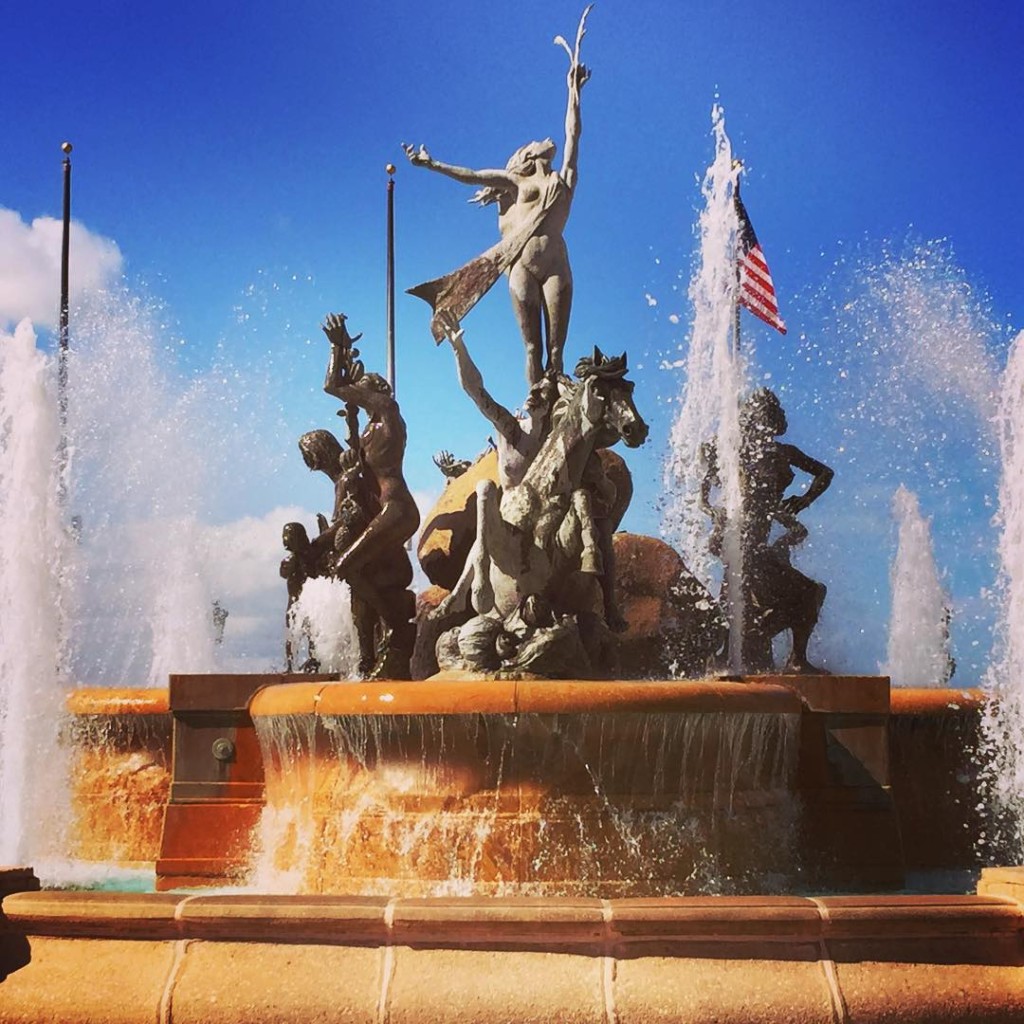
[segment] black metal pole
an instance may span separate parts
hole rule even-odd
[[[61,265],[61,286],[59,320],[58,359],[58,407],[60,432],[58,454],[58,498],[62,508],[67,498],[68,441],[67,436],[68,402],[69,293],[70,220],[71,214],[71,159],[72,144],[66,140],[61,146],[64,155],[63,164],[63,223]]]
[[[69,339],[69,264],[71,200],[71,163],[70,154],[73,148],[70,142],[65,141],[61,147],[65,155],[63,162],[63,225],[61,263],[61,282],[59,328],[58,377],[59,407],[61,424],[61,440],[63,449],[65,442],[67,412],[67,363]]]
[[[392,394],[396,396],[395,349],[395,311],[394,252],[394,183],[395,165],[388,163],[385,168],[388,175],[387,192],[387,379],[392,390]]]
[[[733,305],[733,353],[735,358],[739,358],[741,343],[741,332],[740,299],[742,283],[742,262],[739,252],[738,240],[737,238],[736,256],[735,260],[736,286],[735,297]],[[738,201],[740,194],[740,177],[743,167],[742,161],[734,158],[733,165],[737,172],[734,188],[734,195]]]

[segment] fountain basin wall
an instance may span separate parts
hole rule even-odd
[[[950,871],[973,867],[979,860],[978,839],[986,832],[988,811],[983,805],[979,783],[979,750],[982,715],[988,698],[982,690],[893,688],[889,724],[889,747],[892,788],[901,826],[905,861],[908,871]]]
[[[848,885],[900,885],[903,878],[898,829],[888,788],[885,736],[889,681],[881,678],[809,678],[739,683],[702,681],[617,682],[432,680],[424,683],[296,684],[263,688],[249,705],[263,748],[267,804],[261,823],[255,885],[277,891],[386,893],[407,896],[450,893],[534,893],[612,897],[708,892],[777,892],[837,877]]]
[[[159,854],[165,812],[171,781],[171,724],[167,689],[81,689],[72,691],[65,702],[69,717],[67,728],[72,749],[71,774],[73,815],[69,854],[74,859],[124,867],[152,866]]]
[[[429,1021],[484,1024],[521,1020],[567,1024],[645,1024],[657,1021],[715,1020],[719,1024],[945,1022],[1008,1022],[1024,1016],[1024,954],[1021,904],[1007,897],[725,897],[642,900],[453,898],[421,899],[29,892],[8,896],[3,904],[10,943],[0,976],[0,1021],[229,1023],[335,1020],[416,1024]]]

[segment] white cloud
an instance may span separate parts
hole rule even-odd
[[[31,319],[35,325],[52,328],[57,325],[59,314],[62,223],[52,217],[40,217],[27,224],[16,211],[0,207],[0,329],[7,328],[25,318]],[[72,221],[70,241],[70,301],[73,306],[88,292],[109,286],[121,274],[122,256],[116,242],[91,232],[79,222]]]

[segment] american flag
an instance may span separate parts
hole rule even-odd
[[[737,190],[735,197],[736,208],[739,224],[738,248],[739,268],[739,302],[760,319],[784,335],[788,329],[780,317],[772,277],[763,252],[741,199]]]

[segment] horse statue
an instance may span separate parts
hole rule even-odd
[[[548,674],[576,674],[590,667],[587,649],[594,650],[587,633],[594,617],[576,596],[579,575],[600,576],[605,571],[593,515],[594,476],[600,469],[596,451],[622,441],[629,447],[640,447],[649,431],[633,403],[633,382],[626,379],[626,356],[606,357],[595,347],[593,356],[578,361],[575,382],[565,378],[553,411],[551,431],[519,484],[501,492],[491,480],[480,481],[476,489],[477,535],[456,586],[431,615],[435,618],[471,613],[469,621],[442,635],[436,648],[440,667],[492,672],[499,668]]]

